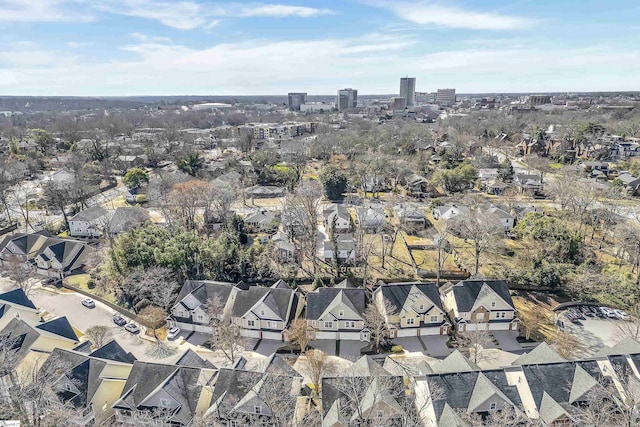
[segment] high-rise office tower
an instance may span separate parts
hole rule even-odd
[[[456,101],[456,96],[455,89],[448,88],[446,89],[438,89],[436,96],[436,104],[441,106],[445,106],[450,107],[454,105]]]
[[[404,98],[406,102],[405,103],[407,107],[415,106],[415,96],[416,78],[412,77],[405,77],[400,79],[400,97]]]
[[[339,112],[340,111],[351,108],[355,108],[357,105],[357,97],[358,93],[357,90],[350,88],[346,88],[344,89],[338,90],[336,100],[336,106]]]
[[[300,111],[300,106],[306,102],[307,93],[288,93],[288,106],[289,110],[294,111]]]

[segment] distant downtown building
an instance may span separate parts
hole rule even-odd
[[[342,111],[346,109],[354,108],[357,106],[357,102],[358,90],[350,88],[346,88],[344,89],[338,90],[336,100],[336,106],[339,111]]]
[[[400,97],[405,99],[405,106],[410,107],[415,105],[415,98],[416,78],[412,77],[405,77],[400,79]]]
[[[288,93],[288,106],[289,110],[294,111],[300,111],[300,106],[306,102],[307,93]]]
[[[446,89],[438,89],[436,96],[436,104],[442,106],[446,106],[450,107],[454,105],[456,101],[455,89],[448,88]]]
[[[549,95],[530,95],[528,100],[531,108],[539,105],[550,104],[551,104],[552,97]]]

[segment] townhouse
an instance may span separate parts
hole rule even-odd
[[[285,283],[280,280],[269,287],[251,286],[241,283],[235,285],[230,283],[209,281],[187,281],[180,291],[168,322],[170,326],[176,326],[184,330],[208,333],[212,333],[213,329],[211,316],[215,316],[220,320],[229,321],[241,327],[243,336],[261,339],[271,339],[285,341],[286,337],[284,332],[292,321],[299,315],[303,307],[303,301],[299,295]]]
[[[36,324],[40,322],[40,311],[27,296],[21,288],[16,288],[16,289],[0,294],[0,330],[4,329],[5,327],[12,319],[17,318],[21,319],[29,324]]]
[[[345,340],[351,340],[370,341],[370,331],[366,328],[363,316],[366,308],[366,296],[363,288],[350,287],[347,280],[332,288],[319,288],[307,295],[306,321],[316,332],[316,339]]]
[[[463,332],[483,328],[490,330],[517,330],[518,322],[515,308],[506,281],[502,280],[467,279],[456,284],[447,283],[440,288],[444,308],[455,323],[456,331]]]
[[[390,338],[429,335],[444,335],[448,334],[450,327],[445,310],[442,304],[437,286],[432,283],[428,284],[417,282],[411,283],[396,283],[382,284],[374,292],[374,302],[383,314],[388,325]],[[394,310],[393,312],[386,312],[390,303]],[[389,304],[384,304],[387,300]]]

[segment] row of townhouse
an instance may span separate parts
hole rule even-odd
[[[306,133],[315,133],[317,126],[317,122],[305,122],[303,123],[266,124],[252,123],[232,128],[232,134],[235,138],[245,135],[250,135],[255,139],[259,140],[271,138],[285,139],[300,136]]]
[[[14,262],[21,262],[25,268],[35,268],[36,274],[47,277],[62,278],[82,268],[90,254],[90,250],[85,243],[74,240],[56,238],[36,233],[32,234],[16,233],[5,237],[0,243],[0,265],[5,267]]]
[[[368,304],[376,304],[383,312],[388,325],[390,338],[427,335],[446,335],[454,325],[461,332],[482,328],[490,330],[517,330],[518,322],[515,309],[506,282],[502,280],[475,280],[469,279],[456,284],[448,283],[439,289],[435,284],[418,282],[379,284],[370,302],[365,291],[347,279],[334,287],[322,287],[306,294],[306,299],[299,291],[295,291],[281,280],[270,287],[253,286],[207,281],[189,281],[185,283],[173,308],[169,324],[185,330],[210,333],[212,329],[210,319],[210,307],[215,306],[220,318],[225,317],[242,328],[243,335],[255,338],[288,341],[286,330],[293,320],[301,316],[304,308],[304,318],[314,332],[314,339],[370,341],[371,335],[365,323],[365,312]],[[385,312],[389,306],[393,307],[392,312]]]

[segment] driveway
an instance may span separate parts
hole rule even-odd
[[[259,341],[258,347],[254,351],[260,354],[265,356],[269,356],[274,353],[275,353],[277,349],[281,347],[287,345],[281,341],[276,340],[263,339]]]
[[[628,324],[624,320],[612,319],[589,318],[580,321],[582,325],[578,325],[574,324],[562,316],[561,318],[564,322],[565,327],[565,331],[572,333],[578,338],[585,348],[585,353],[592,354],[607,346],[613,346],[627,336],[629,331],[625,331],[624,326]]]
[[[452,351],[446,344],[449,337],[446,335],[428,335],[419,337],[427,348],[425,354],[432,357],[445,357],[449,355]]]
[[[360,350],[362,348],[368,344],[357,340],[339,340],[339,353],[337,356],[354,361],[361,357]]]
[[[391,341],[395,345],[401,345],[405,351],[410,352],[418,352],[422,353],[425,349],[422,342],[420,341],[420,337],[415,336],[413,337],[403,337],[395,338]]]
[[[56,316],[66,316],[70,323],[77,329],[83,332],[93,325],[102,325],[110,327],[114,337],[125,350],[132,353],[140,361],[158,361],[163,359],[153,358],[147,354],[152,348],[152,344],[141,338],[139,334],[131,334],[112,322],[113,310],[96,300],[96,308],[89,309],[81,305],[81,300],[86,296],[75,293],[55,293],[41,289],[37,289],[29,296],[36,306]]]
[[[327,354],[332,356],[336,356],[336,341],[332,340],[316,340],[310,342],[309,345],[315,349],[321,350]]]
[[[523,349],[516,339],[520,333],[517,331],[492,331],[492,334],[498,342],[498,346],[501,350],[509,352],[522,352]]]

